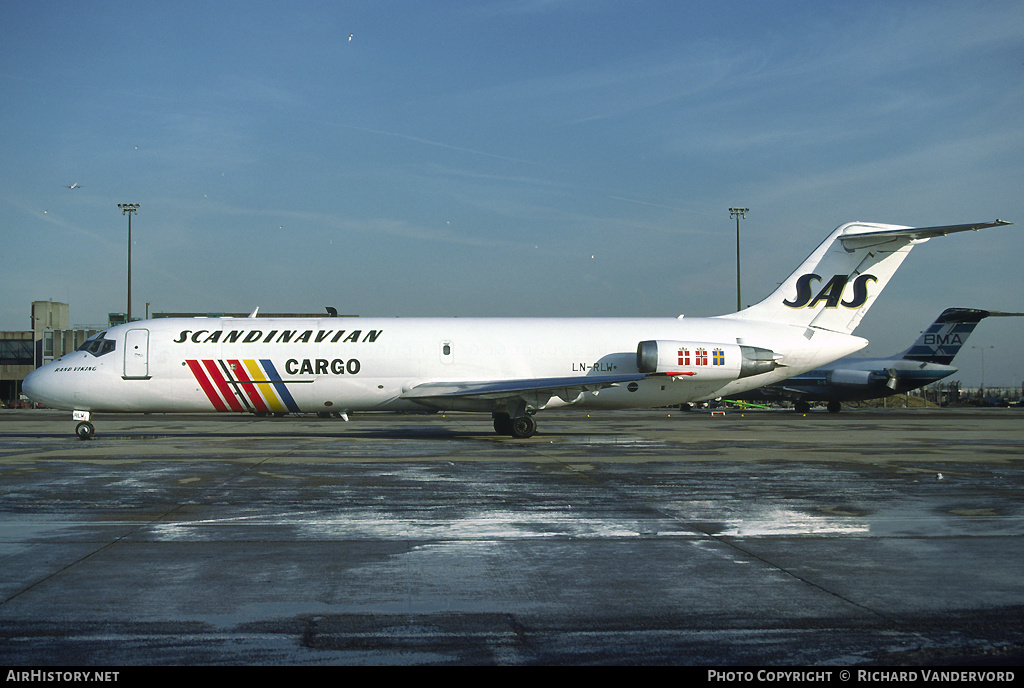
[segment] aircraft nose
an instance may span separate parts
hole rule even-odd
[[[22,382],[22,392],[34,401],[37,401],[37,396],[40,392],[40,388],[42,384],[38,368],[29,373]]]
[[[53,382],[53,376],[48,369],[45,367],[34,370],[27,375],[22,384],[22,392],[34,402],[47,406],[56,406],[54,395],[55,390]]]

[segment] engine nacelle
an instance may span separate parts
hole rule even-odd
[[[827,374],[827,381],[831,384],[841,386],[862,387],[875,386],[887,383],[891,380],[895,381],[896,377],[894,374],[882,373],[874,371],[855,370],[847,369],[834,369]]]
[[[743,345],[658,340],[640,342],[637,349],[637,367],[640,372],[692,376],[702,379],[716,379],[725,380],[738,379],[769,372],[780,366],[776,354],[768,349]]]

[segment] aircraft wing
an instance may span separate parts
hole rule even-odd
[[[781,385],[779,386],[773,386],[774,391],[778,392],[780,397],[787,399],[799,399],[808,395],[807,389]]]
[[[630,374],[518,379],[470,382],[456,381],[442,381],[421,383],[403,391],[401,397],[429,405],[433,402],[441,402],[445,399],[456,398],[474,398],[482,400],[497,400],[544,396],[557,396],[568,402],[576,398],[584,392],[595,392],[627,382],[643,380],[648,374],[638,372]]]
[[[789,386],[782,384],[773,384],[729,397],[747,401],[756,401],[763,400],[770,401],[787,400],[791,401],[796,400],[800,400],[809,394],[808,389]]]

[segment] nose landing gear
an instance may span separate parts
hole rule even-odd
[[[89,440],[95,435],[95,429],[92,423],[88,421],[83,421],[78,424],[76,428],[76,433],[81,440]]]
[[[91,411],[73,410],[73,420],[80,421],[76,428],[76,433],[81,440],[90,440],[95,434],[95,428],[91,422]]]

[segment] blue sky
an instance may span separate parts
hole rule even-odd
[[[358,315],[698,316],[735,310],[735,226],[729,206],[751,208],[742,225],[743,301],[750,304],[770,292],[833,228],[851,219],[921,226],[1006,219],[1017,226],[937,239],[916,248],[858,330],[875,356],[899,352],[948,305],[1024,312],[1024,114],[1024,3],[1008,2],[656,2],[509,0],[502,2],[59,2],[8,0],[0,5],[0,78],[2,289],[0,330],[27,329],[32,300],[69,301],[72,324],[100,323],[125,307],[127,223],[116,204],[142,204],[132,223],[133,313],[176,311],[322,312],[324,305]],[[978,385],[985,356],[985,384],[1019,385],[1024,378],[1020,341],[1024,317],[984,321],[957,362],[964,385]]]

